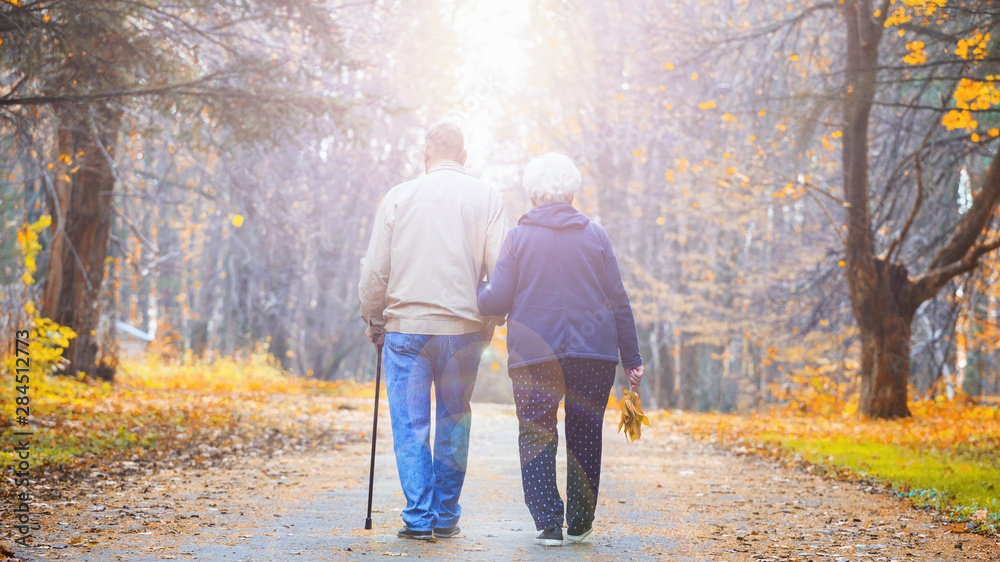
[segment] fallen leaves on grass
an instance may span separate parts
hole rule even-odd
[[[971,530],[994,535],[1000,530],[1000,492],[997,488],[996,460],[1000,455],[1000,411],[994,406],[974,404],[960,396],[952,400],[941,399],[917,401],[909,405],[914,417],[901,420],[861,420],[854,416],[799,415],[787,409],[777,409],[765,415],[682,414],[670,418],[686,431],[702,439],[720,442],[742,452],[751,452],[781,459],[785,462],[839,478],[880,484],[917,505],[941,509],[955,521],[966,523]]]
[[[371,395],[373,385],[346,381],[333,383],[287,376],[262,356],[241,360],[229,358],[210,363],[179,363],[150,359],[124,363],[116,384],[85,382],[61,376],[32,376],[30,385],[32,442],[32,486],[35,502],[94,503],[92,498],[136,486],[137,481],[164,470],[184,474],[232,467],[248,458],[267,458],[309,451],[340,448],[346,443],[363,438],[366,425],[358,407],[369,400],[353,397]],[[0,410],[0,438],[11,443],[17,426],[7,410]],[[0,375],[0,400],[13,402],[14,385],[9,371]],[[0,513],[0,540],[11,538],[10,513]],[[7,470],[15,460],[11,451],[0,452],[0,469]],[[111,513],[103,503],[85,509],[89,515]],[[0,502],[9,503],[13,487],[0,488]]]
[[[123,362],[116,385],[81,381],[61,376],[32,376],[29,390],[33,482],[40,497],[57,494],[85,481],[98,481],[113,487],[122,486],[126,476],[165,469],[207,468],[225,466],[245,457],[264,457],[315,449],[338,448],[346,442],[363,437],[363,424],[353,423],[353,396],[371,395],[372,385],[343,381],[334,383],[287,376],[265,358],[255,356],[242,360],[228,358],[211,363],[179,364],[151,358],[140,361]],[[15,443],[13,432],[22,427],[15,425],[11,409],[0,410],[0,439]],[[15,388],[10,371],[0,374],[0,401],[13,404]],[[16,460],[12,451],[0,452],[0,470],[7,470]],[[14,489],[9,488],[0,493],[1,500]]]
[[[372,392],[369,385],[345,381],[329,382],[288,376],[263,355],[255,354],[244,360],[228,358],[209,363],[196,362],[170,363],[154,356],[138,361],[124,361],[115,385],[104,383],[85,383],[62,376],[33,375],[28,391],[31,407],[30,424],[34,426],[32,457],[33,466],[56,465],[72,467],[84,458],[112,453],[128,458],[153,453],[187,451],[191,457],[208,457],[197,446],[226,447],[227,435],[243,432],[248,437],[247,445],[272,430],[294,434],[320,406],[307,401],[274,411],[272,407],[283,396],[320,395],[350,397]],[[13,409],[0,410],[0,434],[9,441],[16,427],[12,418]],[[0,400],[13,404],[15,388],[8,371],[0,377]],[[0,453],[0,467],[8,466],[15,460],[11,451]]]

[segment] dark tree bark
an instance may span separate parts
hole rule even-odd
[[[901,286],[907,283],[905,269],[900,266],[877,260],[876,265],[877,275],[875,283],[866,299],[871,307],[858,314],[859,324],[865,327],[860,330],[861,348],[861,380],[860,397],[861,411],[866,415],[878,418],[906,417],[910,415],[907,404],[907,391],[910,369],[910,346],[911,324],[915,310],[906,302],[899,302]]]
[[[55,183],[56,201],[50,200],[53,221],[51,227],[53,235],[49,264],[42,299],[42,314],[59,324],[71,327],[77,334],[64,355],[70,361],[69,374],[75,374],[81,371],[93,374],[98,350],[96,331],[101,310],[100,292],[104,277],[104,262],[107,255],[112,221],[112,196],[115,185],[113,162],[117,134],[120,126],[120,116],[113,110],[101,109],[89,112],[86,106],[64,106],[58,109],[59,122],[57,148],[60,156],[68,157],[78,169],[74,174],[64,159],[65,174],[58,174]]]
[[[909,372],[909,339],[912,314],[906,301],[898,294],[908,285],[906,268],[876,258],[869,203],[869,119],[875,97],[879,46],[881,35],[880,22],[872,18],[871,0],[855,0],[845,3],[845,14],[847,29],[847,92],[843,112],[845,121],[843,159],[845,200],[848,205],[848,230],[846,240],[846,257],[847,279],[853,313],[858,324],[862,345],[860,410],[862,414],[879,418],[906,417],[910,415],[907,405],[907,387]]]

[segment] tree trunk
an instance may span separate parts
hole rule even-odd
[[[722,354],[722,347],[709,343],[700,343],[696,345],[697,369],[695,388],[695,409],[700,412],[712,411],[715,407],[715,397],[719,395],[722,375],[722,362],[715,358]]]
[[[844,200],[847,209],[846,258],[846,275],[853,313],[861,333],[862,349],[860,412],[871,417],[889,418],[910,416],[907,406],[911,322],[919,306],[936,295],[951,278],[974,270],[983,256],[1000,247],[1000,240],[993,239],[977,244],[991,222],[1000,199],[1000,156],[994,156],[980,188],[973,196],[972,206],[954,227],[947,241],[938,249],[924,274],[910,280],[905,265],[892,261],[894,248],[904,240],[911,222],[907,222],[884,256],[877,256],[869,204],[869,122],[877,87],[879,44],[883,33],[885,13],[875,17],[871,0],[843,0],[846,29],[846,54],[843,145]],[[915,163],[918,188],[923,190],[919,152]],[[919,196],[910,221],[915,217],[921,200]]]
[[[699,371],[698,351],[700,346],[689,342],[690,336],[686,335],[681,335],[682,341],[680,354],[678,399],[677,406],[683,410],[695,410],[697,406],[697,390]]]
[[[866,416],[882,419],[909,417],[910,413],[907,404],[907,390],[910,371],[910,344],[912,312],[898,309],[895,299],[875,303],[875,308],[868,311],[860,331],[861,341],[861,382],[859,411]]]
[[[64,106],[58,112],[60,122],[57,140],[60,164],[57,169],[55,185],[58,207],[51,201],[53,220],[51,228],[53,233],[48,271],[42,296],[42,314],[59,324],[71,327],[77,334],[64,355],[70,362],[69,375],[80,371],[93,373],[98,349],[96,330],[100,314],[100,292],[104,276],[104,261],[107,255],[112,221],[112,195],[115,183],[112,161],[116,136],[120,125],[118,116],[108,111],[95,119],[101,145],[97,143],[86,108],[78,106]]]
[[[650,341],[652,352],[652,362],[647,368],[652,367],[653,385],[654,405],[660,409],[670,409],[674,407],[675,397],[674,393],[675,379],[675,362],[672,352],[672,343],[669,338],[664,338],[662,325],[657,324]]]
[[[905,267],[876,258],[869,203],[869,121],[876,91],[877,66],[881,27],[872,19],[871,0],[849,0],[845,5],[845,22],[847,26],[847,67],[845,75],[847,93],[843,105],[844,131],[842,156],[848,228],[845,240],[847,281],[853,312],[861,334],[862,348],[860,413],[879,418],[908,416],[907,402],[907,382],[909,374],[909,340],[912,315],[907,297],[909,283]]]

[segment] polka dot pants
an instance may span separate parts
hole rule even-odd
[[[567,490],[566,521],[571,529],[584,529],[593,522],[599,489],[602,451],[602,425],[609,394],[615,378],[616,363],[611,361],[574,358],[565,359],[511,369],[510,373],[519,425],[519,451],[525,501],[539,531],[563,526],[563,502],[556,485],[557,413],[559,404],[565,394],[565,429],[567,445]]]

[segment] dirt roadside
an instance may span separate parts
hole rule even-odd
[[[69,499],[43,506],[48,526],[37,536],[42,544],[25,559],[120,560],[366,560],[382,556],[453,560],[547,560],[551,559],[720,561],[765,560],[1000,560],[999,541],[967,534],[893,498],[856,485],[833,482],[756,457],[742,456],[691,440],[658,418],[637,443],[628,443],[615,430],[618,422],[610,412],[606,424],[604,472],[595,533],[583,544],[548,550],[533,545],[534,527],[522,499],[516,443],[517,423],[511,406],[476,404],[469,472],[463,500],[462,537],[430,544],[396,539],[403,503],[393,458],[387,413],[381,412],[373,531],[364,531],[369,445],[364,442],[346,442],[337,450],[280,454],[267,458],[246,458],[230,468],[210,470],[176,469],[136,478],[112,491],[95,483]],[[342,431],[357,433],[370,431],[371,409],[363,400],[337,399],[344,402],[337,414]],[[563,483],[565,458],[560,458]]]

